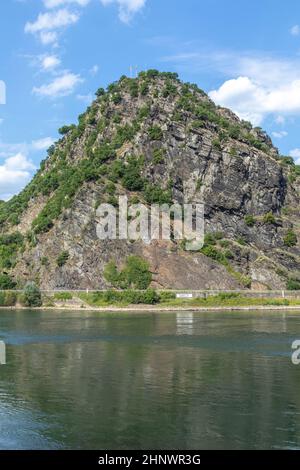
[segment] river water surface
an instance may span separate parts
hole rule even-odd
[[[0,310],[0,339],[7,344],[7,364],[0,366],[0,449],[261,449],[300,449],[300,367],[291,363],[291,343],[300,337],[300,313],[288,312],[195,313],[103,314],[87,312],[23,311]]]

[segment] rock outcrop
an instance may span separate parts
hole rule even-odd
[[[49,150],[48,155],[34,179],[22,193],[0,207],[1,236],[0,241],[0,271],[11,276],[20,284],[33,279],[44,289],[60,288],[67,289],[103,288],[108,286],[103,276],[104,267],[113,258],[119,266],[132,253],[148,259],[153,273],[153,286],[166,288],[221,289],[256,288],[284,289],[291,278],[296,281],[300,277],[299,224],[299,192],[298,169],[288,158],[281,157],[268,136],[260,129],[238,119],[231,111],[215,106],[205,93],[194,85],[181,83],[175,75],[151,71],[142,73],[136,80],[123,77],[106,90],[98,90],[96,99],[84,115],[80,116],[78,125],[61,128],[62,138]],[[183,243],[155,241],[148,244],[122,240],[100,241],[96,233],[96,208],[102,202],[116,203],[117,195],[127,195],[129,201],[150,203],[175,202],[203,202],[205,206],[205,245],[201,252],[186,252]],[[12,236],[20,232],[23,238],[9,251]],[[59,267],[57,260],[62,252],[67,253],[65,263]],[[1,251],[4,245],[9,248]]]

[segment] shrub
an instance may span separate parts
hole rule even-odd
[[[144,195],[145,200],[150,204],[171,204],[172,202],[172,193],[171,189],[165,190],[156,185],[147,184],[145,188]]]
[[[238,237],[236,240],[236,242],[240,245],[245,246],[246,244],[246,240],[242,237]]]
[[[200,250],[202,254],[222,264],[228,264],[227,258],[225,256],[222,252],[213,246],[211,245],[204,245],[202,249]]]
[[[116,303],[117,302],[133,304],[146,304],[150,305],[155,304],[159,302],[160,298],[156,291],[153,289],[148,289],[144,291],[138,291],[129,289],[125,291],[119,291],[109,290],[105,292],[100,292],[95,294],[93,298],[93,303],[98,302],[104,302],[110,304]]]
[[[141,162],[138,158],[131,157],[129,160],[128,164],[124,169],[124,174],[122,180],[122,185],[127,189],[130,191],[139,191],[143,189],[144,187],[144,180],[141,175]]]
[[[300,290],[300,282],[297,280],[293,279],[289,279],[286,286],[287,290]]]
[[[235,299],[240,298],[240,294],[238,293],[227,293],[223,292],[225,293],[221,293],[215,296],[215,298],[217,298],[223,301],[226,300],[231,299]]]
[[[297,245],[297,236],[294,231],[290,229],[287,233],[285,237],[284,238],[284,242],[285,246],[289,247],[293,247],[293,246]]]
[[[63,301],[72,300],[73,297],[71,293],[67,292],[59,292],[54,294],[54,299],[59,301]]]
[[[58,256],[57,260],[57,264],[59,267],[63,267],[67,262],[70,256],[68,251],[64,251]]]
[[[295,164],[294,159],[292,157],[286,156],[280,156],[280,162],[282,162],[282,163],[287,165],[294,166]]]
[[[177,91],[177,89],[175,85],[170,81],[169,80],[166,84],[164,89],[163,90],[163,97],[166,98],[169,96],[172,96],[176,95]]]
[[[114,148],[109,144],[107,143],[94,150],[92,158],[95,159],[97,163],[103,163],[110,159],[111,159],[115,158],[116,154]]]
[[[152,275],[149,269],[149,263],[143,259],[137,256],[129,256],[127,259],[126,266],[122,274],[124,275],[129,286],[139,289],[147,289],[152,281]]]
[[[234,259],[234,255],[233,252],[227,249],[224,252],[224,254],[225,258],[229,260],[230,259]]]
[[[224,236],[223,232],[219,231],[215,232],[214,231],[213,235],[216,240],[222,240]]]
[[[219,243],[222,248],[228,248],[230,244],[231,243],[227,240],[221,240]]]
[[[10,291],[2,292],[0,290],[0,306],[6,307],[10,307],[15,305],[17,301],[17,294],[14,292]]]
[[[108,182],[105,188],[106,193],[112,196],[114,195],[116,191],[116,187],[114,183],[112,182]]]
[[[222,148],[220,140],[216,138],[217,139],[213,139],[212,144],[213,148],[218,150],[222,150]]]
[[[101,96],[105,95],[105,92],[104,88],[100,88],[95,92],[97,93],[95,93],[97,97],[101,97]]]
[[[150,69],[146,72],[146,76],[149,78],[154,78],[158,76],[159,76],[160,72],[158,70],[154,69]]]
[[[127,78],[127,76],[125,80],[124,78],[124,83],[126,87],[132,98],[137,98],[139,94],[139,83],[137,79],[135,78]]]
[[[160,127],[156,125],[149,129],[148,134],[151,140],[158,141],[158,140],[162,140],[163,136],[163,133]]]
[[[59,134],[64,135],[68,134],[67,133],[75,128],[75,125],[69,125],[71,126],[64,125],[66,126],[63,126],[58,130]]]
[[[229,138],[230,136],[233,139],[239,139],[240,135],[240,130],[239,126],[235,125],[230,125],[228,129]]]
[[[270,213],[265,214],[263,218],[263,222],[266,224],[275,224],[276,222],[276,220],[272,212],[268,212]]]
[[[119,93],[115,93],[112,97],[112,100],[114,104],[118,104],[122,101],[122,97]]]
[[[216,244],[216,240],[215,237],[213,233],[207,233],[204,238],[204,244],[207,245],[214,245]]]
[[[15,288],[16,286],[16,282],[7,274],[0,274],[0,290],[10,290]]]
[[[203,184],[201,179],[198,179],[196,185],[196,191],[200,191],[201,188]]]
[[[164,291],[159,293],[159,297],[161,302],[172,300],[176,299],[176,294],[174,292]]]
[[[153,152],[153,160],[154,164],[160,164],[164,162],[165,150],[166,149],[161,148],[159,149],[155,149]]]
[[[115,207],[118,207],[118,203],[119,203],[118,199],[113,195],[110,195],[107,199],[107,203]]]
[[[195,112],[197,118],[201,120],[202,121],[207,121],[213,123],[219,123],[219,117],[216,112],[214,103],[209,102],[202,102],[197,108]],[[193,95],[191,95],[189,100],[192,101],[193,99]]]
[[[119,272],[116,266],[115,261],[111,260],[106,266],[104,270],[104,277],[111,285],[115,287],[124,289],[133,288],[143,290],[148,288],[152,280],[152,275],[150,271],[148,262],[141,258],[137,256],[132,255],[127,258],[125,266],[121,272]]]
[[[150,107],[147,105],[145,105],[141,107],[138,112],[138,119],[142,120],[148,117],[150,113]]]
[[[140,203],[140,197],[137,195],[135,195],[131,197],[130,202],[131,205],[135,205]]]
[[[160,299],[159,300],[159,296],[157,293],[154,289],[147,289],[146,291],[142,292],[139,293],[140,298],[138,303],[141,303],[151,305],[158,303]]]
[[[0,235],[0,268],[9,269],[15,265],[17,255],[18,251],[23,247],[24,237],[18,232],[5,235]]]
[[[122,120],[122,116],[119,114],[115,114],[113,117],[113,122],[116,124],[120,124]]]
[[[111,180],[112,181],[116,183],[124,176],[126,170],[123,161],[119,160],[115,160],[110,167],[109,173],[109,177]]]
[[[142,82],[140,86],[140,92],[142,96],[144,96],[148,94],[149,90],[148,83],[146,82]]]
[[[250,276],[244,275],[239,272],[232,271],[232,275],[246,288],[250,288],[252,283],[252,280]]]
[[[40,289],[33,283],[28,283],[25,287],[22,296],[22,303],[27,307],[38,307],[42,306],[42,298]]]
[[[253,215],[246,215],[244,218],[244,220],[247,226],[252,227],[255,225],[256,221],[256,220]]]
[[[47,266],[49,265],[49,261],[48,257],[45,257],[45,256],[41,258],[41,265],[43,266]]]
[[[115,287],[118,287],[119,285],[120,275],[117,269],[117,268],[116,264],[114,260],[112,260],[105,266],[103,275],[105,280]]]

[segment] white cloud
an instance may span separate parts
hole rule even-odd
[[[89,0],[43,0],[43,2],[46,8],[50,8],[48,9],[59,7],[68,4],[76,4],[76,5],[84,7],[85,6],[91,1]]]
[[[40,34],[40,39],[42,43],[42,44],[47,45],[52,44],[57,42],[58,38],[58,37],[57,33],[52,31],[51,32],[47,32],[43,31]]]
[[[52,13],[39,13],[37,20],[33,23],[28,22],[25,26],[25,32],[32,33],[36,33],[42,31],[53,30],[61,28],[77,22],[79,18],[78,14],[69,11],[65,9],[61,9]]]
[[[28,158],[29,153],[35,153],[44,151],[54,143],[54,139],[50,137],[46,137],[40,139],[34,140],[30,143],[25,142],[21,143],[5,143],[0,140],[0,157],[2,160],[2,164],[0,160],[0,200],[6,200],[8,199],[18,192],[29,182],[36,167],[29,157]]]
[[[91,0],[43,0],[44,6],[48,9],[53,9],[54,11],[40,13],[34,22],[27,22],[25,25],[25,32],[33,34],[38,36],[42,44],[47,45],[57,45],[58,37],[59,36],[58,31],[71,25],[76,23],[79,20],[80,14],[67,8],[70,6],[84,7],[89,4]],[[105,6],[112,4],[116,4],[118,6],[119,16],[120,20],[125,23],[129,23],[133,16],[146,5],[146,0],[99,0]]]
[[[47,138],[44,138],[32,141],[32,148],[35,150],[46,150],[55,142],[53,138],[49,137],[45,137]]]
[[[53,55],[47,55],[42,57],[41,58],[41,66],[43,70],[48,71],[57,67],[61,64],[61,62],[59,58],[57,56]]]
[[[261,106],[265,99],[264,92],[258,87],[247,77],[237,77],[239,78],[226,81],[218,90],[214,90],[209,93],[209,95],[213,101],[222,106],[229,107],[243,119],[248,120],[257,125],[261,123],[263,116]]]
[[[35,165],[22,153],[19,153],[15,155],[7,158],[1,166],[0,164],[0,189],[1,187],[0,199],[8,199],[9,196],[21,190],[29,181],[31,177],[31,172],[35,169]]]
[[[290,156],[294,158],[296,164],[300,164],[300,148],[296,148],[290,151]]]
[[[242,118],[251,120],[253,124],[260,125],[267,116],[272,116],[275,120],[279,115],[281,120],[293,115],[300,115],[300,61],[298,57],[290,59],[275,58],[258,54],[237,53],[225,51],[212,51],[208,49],[203,52],[186,51],[170,56],[161,58],[162,62],[170,62],[177,70],[185,72],[192,69],[201,76],[208,71],[216,76],[227,77],[218,88],[211,90],[209,94],[216,103],[230,108]]]
[[[54,98],[57,97],[66,96],[72,93],[78,84],[83,82],[83,80],[80,76],[67,71],[60,76],[56,78],[52,82],[43,85],[39,87],[34,87],[33,92],[37,95]]]
[[[287,136],[289,134],[285,131],[273,131],[272,134],[273,137],[279,139],[281,139]]]
[[[27,158],[24,154],[20,153],[19,153],[14,156],[7,158],[4,164],[5,167],[9,170],[19,170],[23,171],[28,170],[33,170],[35,169],[35,165],[29,160]]]
[[[299,25],[294,25],[290,30],[290,34],[294,36],[298,36],[300,33],[300,29]]]
[[[262,83],[245,76],[241,76],[235,79],[228,80],[221,85],[219,89],[211,91],[209,95],[217,104],[231,108],[235,112],[242,118],[251,120],[254,124],[259,125],[267,115],[277,113],[296,114],[300,114],[300,80],[296,80],[285,83],[283,82],[269,87],[267,83]]]
[[[56,31],[71,25],[75,23],[79,20],[79,14],[65,9],[61,9],[52,12],[40,13],[37,19],[35,22],[27,22],[25,26],[25,33],[38,34],[42,43],[47,44],[54,43],[57,39],[57,33]]]
[[[146,0],[100,0],[103,5],[106,6],[112,4],[116,4],[118,5],[119,13],[119,17],[121,21],[125,23],[129,23],[133,16],[146,5]]]

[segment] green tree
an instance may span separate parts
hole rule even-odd
[[[115,287],[119,287],[120,275],[120,273],[118,272],[116,264],[114,260],[112,260],[105,266],[103,275],[104,275],[105,280]]]
[[[104,270],[104,277],[106,281],[110,283],[114,287],[124,289],[134,288],[137,289],[144,290],[148,288],[152,280],[152,275],[150,271],[149,263],[145,260],[137,256],[132,255],[127,258],[126,263],[124,268],[120,273],[118,270],[115,261],[111,260],[106,266]]]
[[[16,286],[16,284],[14,280],[7,274],[0,274],[0,290],[10,290],[15,288]]]
[[[126,266],[122,273],[128,283],[129,286],[134,288],[143,290],[148,288],[152,280],[152,275],[149,269],[149,263],[145,260],[137,256],[129,256],[127,259]]]
[[[297,280],[293,279],[289,279],[287,282],[287,289],[290,290],[300,290],[300,282]]]
[[[35,283],[28,283],[25,287],[23,292],[22,299],[23,304],[28,307],[38,307],[42,306],[42,298],[40,289],[37,287]]]

